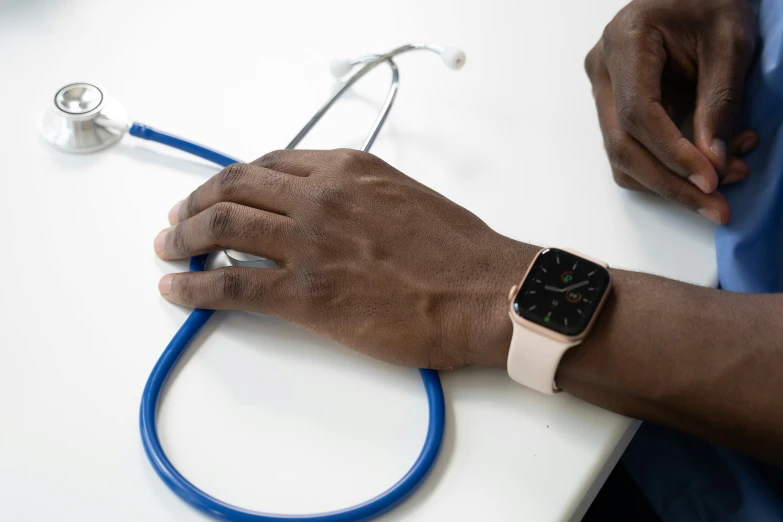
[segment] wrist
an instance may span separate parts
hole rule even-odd
[[[539,247],[520,242],[498,235],[498,241],[488,253],[491,258],[482,269],[482,290],[477,297],[470,297],[465,301],[469,308],[465,316],[469,319],[464,322],[468,345],[467,364],[505,368],[512,334],[512,325],[508,315],[509,307],[509,290],[519,282],[538,251]]]

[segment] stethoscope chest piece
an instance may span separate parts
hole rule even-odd
[[[120,103],[109,97],[97,86],[87,83],[72,83],[59,90],[54,97],[52,105],[44,112],[40,127],[40,133],[45,140],[59,150],[70,153],[89,153],[104,149],[120,141],[129,128],[126,112]]]

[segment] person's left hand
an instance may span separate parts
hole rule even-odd
[[[320,151],[290,151],[273,152],[252,163],[230,165],[173,208],[169,216],[172,227],[161,232],[154,244],[159,257],[170,260],[230,249],[275,260],[279,268],[230,267],[206,272],[173,274],[163,277],[158,288],[167,300],[184,306],[211,309],[238,309],[276,315],[350,347],[387,361],[408,366],[448,369],[474,364],[505,367],[512,326],[508,316],[508,291],[520,278],[534,253],[532,248],[495,233],[475,215],[367,153],[350,150]]]
[[[614,181],[625,189],[651,191],[700,213],[717,224],[726,224],[730,219],[730,207],[725,197],[716,190],[718,186],[741,181],[749,177],[749,166],[741,157],[757,146],[758,136],[755,131],[736,127],[745,81],[754,52],[758,31],[750,0],[633,0],[624,7],[606,27],[599,41],[585,58],[585,68],[592,85],[601,129]],[[692,117],[692,141],[685,137],[680,129],[688,120],[689,113]]]

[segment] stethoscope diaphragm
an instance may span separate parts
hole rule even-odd
[[[45,140],[59,150],[70,153],[90,153],[104,149],[120,141],[129,128],[127,114],[121,104],[107,95],[97,86],[87,83],[72,83],[59,90],[54,97],[53,102],[44,112],[39,129],[40,133]]]

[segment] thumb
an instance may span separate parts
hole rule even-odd
[[[742,46],[725,45],[723,41],[721,46],[713,45],[712,49],[721,49],[721,56],[714,50],[707,55],[699,57],[695,115],[694,116],[694,139],[696,147],[709,159],[720,175],[727,167],[726,144],[732,133],[735,120],[739,113],[742,104],[744,83],[750,60],[750,52],[743,52]],[[726,47],[731,47],[732,51],[725,53]]]

